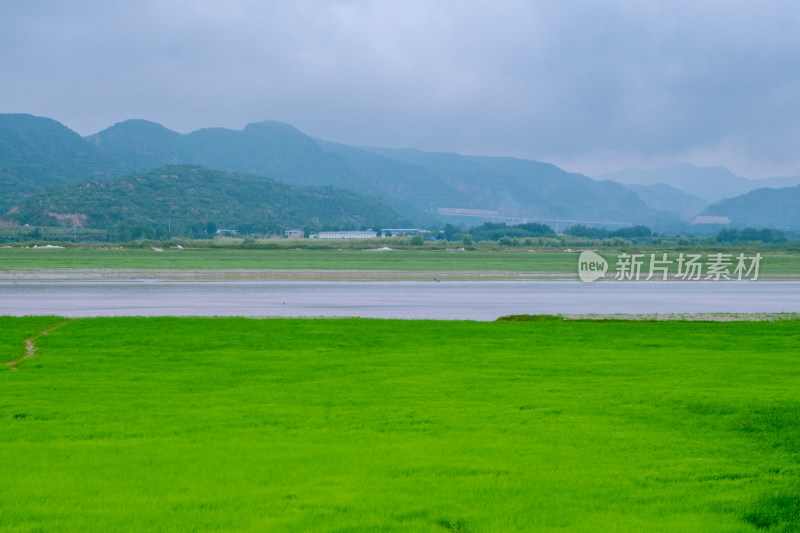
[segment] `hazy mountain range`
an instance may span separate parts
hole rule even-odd
[[[771,178],[767,180],[745,180],[719,167],[701,168],[688,165],[657,170],[626,170],[593,179],[533,160],[425,152],[417,150],[349,146],[311,138],[289,125],[272,121],[250,124],[241,130],[210,128],[182,134],[145,120],[127,120],[84,138],[52,119],[20,114],[0,115],[0,212],[14,211],[7,218],[30,224],[52,223],[111,224],[109,220],[91,213],[101,192],[107,205],[122,205],[126,184],[137,183],[136,201],[128,194],[130,219],[152,224],[179,212],[183,224],[200,224],[206,219],[219,223],[259,224],[265,227],[323,225],[369,226],[405,223],[423,225],[453,221],[482,222],[476,218],[453,218],[440,214],[440,209],[469,210],[506,221],[559,221],[594,224],[605,222],[647,224],[663,231],[688,229],[687,222],[703,211],[722,213],[732,204],[707,205],[712,202],[767,185],[795,185],[800,178]],[[748,211],[747,224],[800,228],[800,220],[789,217],[773,220],[766,193],[742,199],[748,207],[736,204],[736,212]],[[166,202],[161,175],[173,175],[187,182],[171,187]],[[326,187],[327,209],[309,200],[317,193],[307,187]],[[191,202],[209,203],[208,209],[191,209]],[[162,203],[143,198],[149,194],[162,194]],[[230,200],[234,197],[248,197],[248,207]],[[113,178],[133,175],[127,182],[118,180],[100,186]],[[227,185],[236,195],[217,194]],[[167,165],[189,166],[149,172]],[[198,189],[208,192],[208,197],[192,196]],[[53,189],[88,180],[93,183]],[[260,180],[269,185],[251,190]],[[59,218],[53,214],[83,216]],[[224,172],[209,174],[205,168]]]
[[[690,221],[709,205],[707,201],[661,182],[649,185],[637,184],[629,184],[624,186],[634,192],[651,208],[659,211],[671,213],[678,216],[681,220]]]
[[[500,216],[512,218],[565,219],[635,222],[653,216],[652,211],[635,195],[616,183],[596,181],[581,175],[569,173],[550,164],[504,158],[467,157],[457,154],[355,147],[315,140],[285,124],[274,122],[250,124],[240,131],[219,128],[205,129],[182,135],[155,124],[139,120],[121,122],[86,139],[105,153],[130,166],[131,170],[141,170],[165,163],[198,164],[211,168],[255,173],[296,185],[329,185],[369,195],[378,195],[408,218],[437,217],[439,207],[497,211]]]
[[[685,163],[678,165],[661,168],[643,170],[631,168],[598,176],[598,179],[608,179],[624,184],[639,184],[644,185],[665,184],[701,199],[710,204],[727,198],[731,198],[761,188],[780,188],[800,185],[800,177],[773,177],[762,179],[748,179],[737,176],[728,170],[720,166],[708,167],[699,167]]]

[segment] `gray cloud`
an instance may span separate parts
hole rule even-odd
[[[0,112],[27,112],[52,117],[85,135],[127,118],[148,118],[180,131],[215,126],[238,128],[249,122],[270,119],[286,121],[314,136],[354,144],[419,147],[425,149],[532,157],[588,172],[682,160],[703,164],[721,164],[745,175],[800,174],[800,158],[797,154],[800,70],[800,4],[791,1],[617,2],[498,1],[482,2],[408,0],[403,2],[341,1],[262,2],[249,0],[120,2],[86,1],[9,1],[0,6]]]

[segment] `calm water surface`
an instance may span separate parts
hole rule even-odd
[[[71,317],[110,316],[190,316],[305,317],[331,316],[418,319],[450,319],[491,320],[510,314],[717,313],[800,312],[800,282],[767,281],[685,282],[610,282],[584,283],[577,281],[365,282],[37,282],[0,282],[0,314],[17,316],[50,314]]]

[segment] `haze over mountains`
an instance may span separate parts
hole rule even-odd
[[[95,225],[112,223],[98,214],[97,196],[102,190],[106,203],[123,202],[125,184],[137,183],[136,209],[129,210],[132,219],[149,225],[179,212],[183,224],[213,222],[267,227],[325,225],[338,227],[441,224],[455,220],[481,222],[477,219],[450,218],[439,213],[444,208],[496,213],[492,216],[509,221],[563,221],[567,223],[647,224],[660,231],[681,230],[710,203],[767,185],[795,185],[800,178],[771,178],[767,180],[746,180],[719,168],[700,168],[689,165],[650,171],[625,170],[593,179],[542,162],[502,157],[469,156],[404,149],[354,147],[311,138],[290,125],[269,121],[250,124],[241,130],[206,128],[183,135],[146,120],[123,121],[84,139],[54,120],[22,114],[0,115],[0,212],[15,211],[7,217],[21,224],[64,223]],[[800,228],[800,221],[790,213],[773,221],[767,193],[742,199],[740,203],[710,207],[708,213],[723,213],[734,208],[733,224]],[[307,187],[327,187],[326,202],[337,207],[328,210],[310,200],[317,192]],[[163,174],[187,181],[164,196]],[[118,180],[102,186],[95,183],[52,190],[79,181],[101,182],[135,173],[127,182]],[[191,201],[221,203],[192,211]],[[141,195],[161,193],[161,203],[148,200]],[[234,197],[248,197],[248,207],[230,200]],[[237,191],[233,196],[212,192],[227,188]],[[207,197],[192,196],[197,189],[208,191]],[[166,164],[179,167],[149,172]],[[257,205],[270,206],[268,216]],[[83,216],[57,218],[54,214]]]
[[[669,167],[643,170],[637,169],[627,169],[612,173],[602,174],[601,178],[618,181],[637,193],[652,208],[668,211],[689,219],[696,215],[724,216],[729,218],[733,227],[765,227],[800,230],[800,210],[796,208],[797,193],[800,177],[771,177],[763,179],[747,179],[735,175],[723,167],[699,167],[687,164],[682,164]]]
[[[637,184],[629,184],[624,186],[634,192],[652,209],[675,214],[682,220],[690,221],[709,205],[707,201],[661,182],[649,185]]]
[[[639,184],[644,185],[665,184],[689,194],[702,199],[710,204],[727,198],[731,198],[761,188],[778,188],[795,186],[800,184],[800,177],[775,177],[753,180],[740,177],[720,166],[706,167],[699,167],[685,163],[678,165],[644,170],[631,168],[598,176],[598,179],[608,179],[624,184]]]

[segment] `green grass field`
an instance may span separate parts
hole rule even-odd
[[[575,267],[576,258],[562,252],[502,252],[479,250],[465,252],[451,251],[401,250],[390,252],[378,252],[350,249],[334,250],[286,249],[265,250],[261,249],[209,248],[179,250],[166,248],[163,252],[155,252],[149,248],[121,248],[113,249],[91,248],[43,249],[0,249],[0,270],[19,269],[116,268],[139,269],[214,270],[235,269],[280,270],[308,269],[313,270],[386,270],[411,271],[508,270],[524,272],[566,272]]]
[[[482,273],[497,277],[549,275],[554,274],[577,278],[578,254],[561,251],[529,251],[522,249],[499,250],[482,248],[467,251],[411,249],[382,252],[353,249],[331,250],[297,249],[286,248],[274,249],[205,248],[180,250],[167,248],[162,252],[155,252],[149,248],[112,248],[90,247],[57,249],[14,248],[0,249],[0,273],[43,270],[66,271],[97,269],[103,270],[154,271],[191,271],[217,274],[221,271],[246,271],[267,273],[271,271],[364,272],[441,273],[457,277],[461,273],[473,277]],[[761,273],[762,278],[800,275],[800,253],[789,254],[762,250]],[[618,252],[603,250],[602,255],[613,265]],[[724,251],[735,255],[744,250],[729,249]],[[644,252],[647,256],[658,251],[649,249]],[[675,260],[678,253],[670,252],[670,259]],[[705,260],[710,250],[701,252]],[[672,264],[671,271],[676,271],[678,264]],[[755,254],[755,250],[748,250],[747,255]],[[324,274],[316,275],[325,279]]]
[[[38,337],[62,318],[0,318],[0,361],[16,361],[26,354],[26,339],[33,338],[35,356],[0,369],[0,531],[472,531],[798,531],[800,523],[800,321],[747,322],[540,321],[491,323],[346,319],[300,320],[133,318],[72,320]]]

